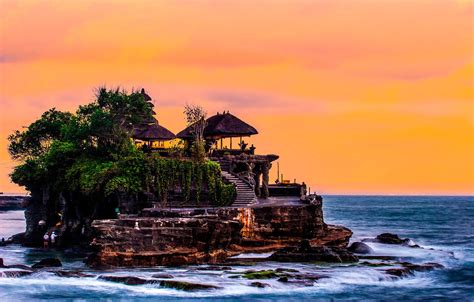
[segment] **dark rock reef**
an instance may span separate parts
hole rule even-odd
[[[404,262],[399,264],[403,267],[395,268],[390,268],[385,270],[385,273],[392,276],[397,277],[406,277],[412,275],[416,272],[425,272],[437,269],[441,269],[445,267],[442,264],[434,263],[415,264]]]
[[[32,268],[36,269],[40,268],[53,267],[61,267],[62,265],[61,261],[59,259],[55,258],[46,258],[39,261],[39,262],[32,265]]]
[[[337,263],[354,262],[358,262],[358,258],[353,254],[346,249],[338,247],[316,246],[314,247],[310,245],[309,241],[303,240],[300,247],[289,247],[283,248],[278,251],[270,256],[269,260],[285,262],[328,262]]]

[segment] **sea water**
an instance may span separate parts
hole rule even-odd
[[[60,257],[65,269],[79,269],[93,275],[86,278],[70,278],[58,277],[46,271],[20,278],[0,278],[0,301],[30,301],[34,300],[83,301],[111,300],[118,301],[207,301],[211,300],[228,301],[267,301],[362,300],[367,301],[420,300],[474,301],[474,197],[360,196],[324,196],[324,214],[326,223],[345,225],[354,231],[352,241],[375,237],[379,233],[389,232],[398,234],[401,238],[409,238],[424,249],[369,243],[375,254],[395,256],[412,263],[437,262],[446,268],[427,272],[418,272],[409,277],[398,279],[392,278],[384,272],[383,268],[349,264],[306,264],[263,262],[251,267],[234,266],[230,271],[218,271],[200,270],[206,266],[194,266],[175,268],[121,269],[105,271],[96,271],[87,269],[80,258],[75,258],[59,252],[25,248],[18,246],[0,247],[0,256],[6,264],[31,264],[45,257]],[[177,280],[216,285],[221,289],[207,291],[187,292],[163,288],[156,285],[130,286],[98,279],[99,274],[136,276],[149,279],[156,272],[171,274]],[[250,269],[259,269],[293,268],[302,273],[322,274],[328,277],[311,284],[286,284],[273,279],[260,281],[270,286],[265,288],[251,287],[252,280],[231,277]],[[11,235],[24,228],[23,212],[19,211],[0,212],[0,237]],[[258,255],[265,258],[269,254]]]

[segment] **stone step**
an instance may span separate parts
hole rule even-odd
[[[226,171],[224,171],[226,167],[225,163],[220,162],[222,171],[221,174],[228,182],[233,184],[236,188],[237,194],[236,199],[232,205],[233,206],[245,207],[256,202],[257,200],[254,190],[250,186],[250,185],[234,175]]]

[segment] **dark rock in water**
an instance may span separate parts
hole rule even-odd
[[[392,264],[384,262],[377,262],[379,263],[365,261],[363,262],[360,263],[360,264],[365,266],[374,267],[389,266],[393,265]]]
[[[382,234],[381,234],[376,237],[376,241],[380,243],[389,244],[401,244],[408,243],[409,241],[409,239],[401,239],[398,235],[390,233],[384,233]]]
[[[436,269],[440,269],[444,268],[444,266],[440,264],[436,263],[433,263],[429,262],[431,263],[425,263],[420,265],[416,264],[406,263],[402,263],[402,266],[412,271],[417,271],[421,272],[430,271]]]
[[[204,284],[192,283],[181,281],[166,280],[162,280],[159,284],[161,287],[170,288],[186,291],[209,290],[212,289],[219,289],[220,287]]]
[[[414,274],[407,268],[392,268],[385,270],[386,273],[393,276],[401,277],[405,277]]]
[[[365,254],[369,254],[373,252],[373,249],[369,246],[366,244],[362,242],[354,242],[348,247],[348,251],[353,252],[351,253]]]
[[[263,288],[270,287],[270,285],[266,283],[258,282],[253,282],[249,285],[251,286],[259,288]]]
[[[231,275],[233,276],[228,276],[228,278],[234,279],[238,279],[241,277],[238,275]]]
[[[108,281],[113,282],[120,283],[128,285],[137,285],[152,284],[156,284],[161,282],[157,280],[149,280],[131,276],[110,276],[104,275],[106,276],[99,276],[99,279]]]
[[[62,265],[61,261],[59,259],[55,258],[45,258],[38,262],[31,266],[35,269],[41,268],[50,267],[61,267]]]
[[[424,272],[431,271],[431,270],[444,268],[444,266],[440,264],[434,263],[415,264],[404,262],[400,264],[403,266],[400,268],[394,268],[386,269],[385,271],[387,274],[399,277],[404,277],[415,274],[413,273],[415,272]]]
[[[20,233],[13,235],[9,238],[8,239],[8,243],[15,244],[23,244],[23,243],[25,239],[25,233],[23,232],[21,233]]]
[[[390,256],[372,255],[361,255],[357,257],[360,259],[373,260],[385,260],[389,261],[390,260],[395,260],[399,258],[394,256]]]
[[[311,274],[303,274],[295,275],[294,278],[300,280],[307,280],[316,281],[322,279],[329,278],[329,276],[317,274],[313,274],[309,273]]]
[[[20,264],[17,264],[13,265],[8,265],[3,267],[8,268],[15,268],[23,270],[31,271],[31,268],[29,266]]]
[[[162,279],[170,279],[174,278],[174,276],[169,274],[163,273],[160,273],[152,275],[153,278]]]
[[[0,258],[0,267],[4,267],[3,258]]]
[[[283,268],[278,268],[274,271],[279,273],[284,272],[299,272],[299,271],[295,269]]]
[[[244,273],[243,277],[247,279],[267,279],[276,278],[280,276],[274,271],[272,270],[262,270],[260,271],[248,271]]]
[[[280,278],[277,281],[284,283],[293,284],[301,286],[313,286],[313,284],[314,284],[312,280],[307,280],[309,279],[303,280],[300,279],[296,280],[289,280],[289,278],[285,276]]]
[[[293,247],[283,248],[271,255],[268,259],[272,261],[291,262],[314,262],[318,261],[323,262],[339,263],[348,262],[358,262],[358,258],[353,254],[344,248],[331,247],[321,246],[312,247],[307,240],[303,240],[300,247]]]
[[[206,271],[227,271],[232,270],[232,267],[226,266],[209,266],[205,267],[198,267],[197,270]]]
[[[94,275],[90,274],[83,273],[78,271],[69,271],[59,270],[57,271],[53,271],[54,274],[60,277],[73,277],[77,278],[88,277],[94,277]]]
[[[4,277],[5,278],[19,278],[25,276],[31,275],[33,272],[31,271],[21,270],[19,271],[6,271],[0,272],[0,276]]]

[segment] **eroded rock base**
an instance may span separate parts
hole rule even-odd
[[[147,266],[166,265],[173,266],[209,263],[213,264],[222,262],[228,257],[242,253],[267,252],[290,246],[299,246],[302,239],[316,246],[346,247],[352,233],[349,229],[338,226],[329,226],[324,223],[321,203],[277,206],[260,206],[245,208],[187,209],[145,209],[140,216],[123,216],[118,219],[93,221],[93,227],[96,234],[92,244],[96,252],[88,259],[88,264],[94,267],[109,266]]]

